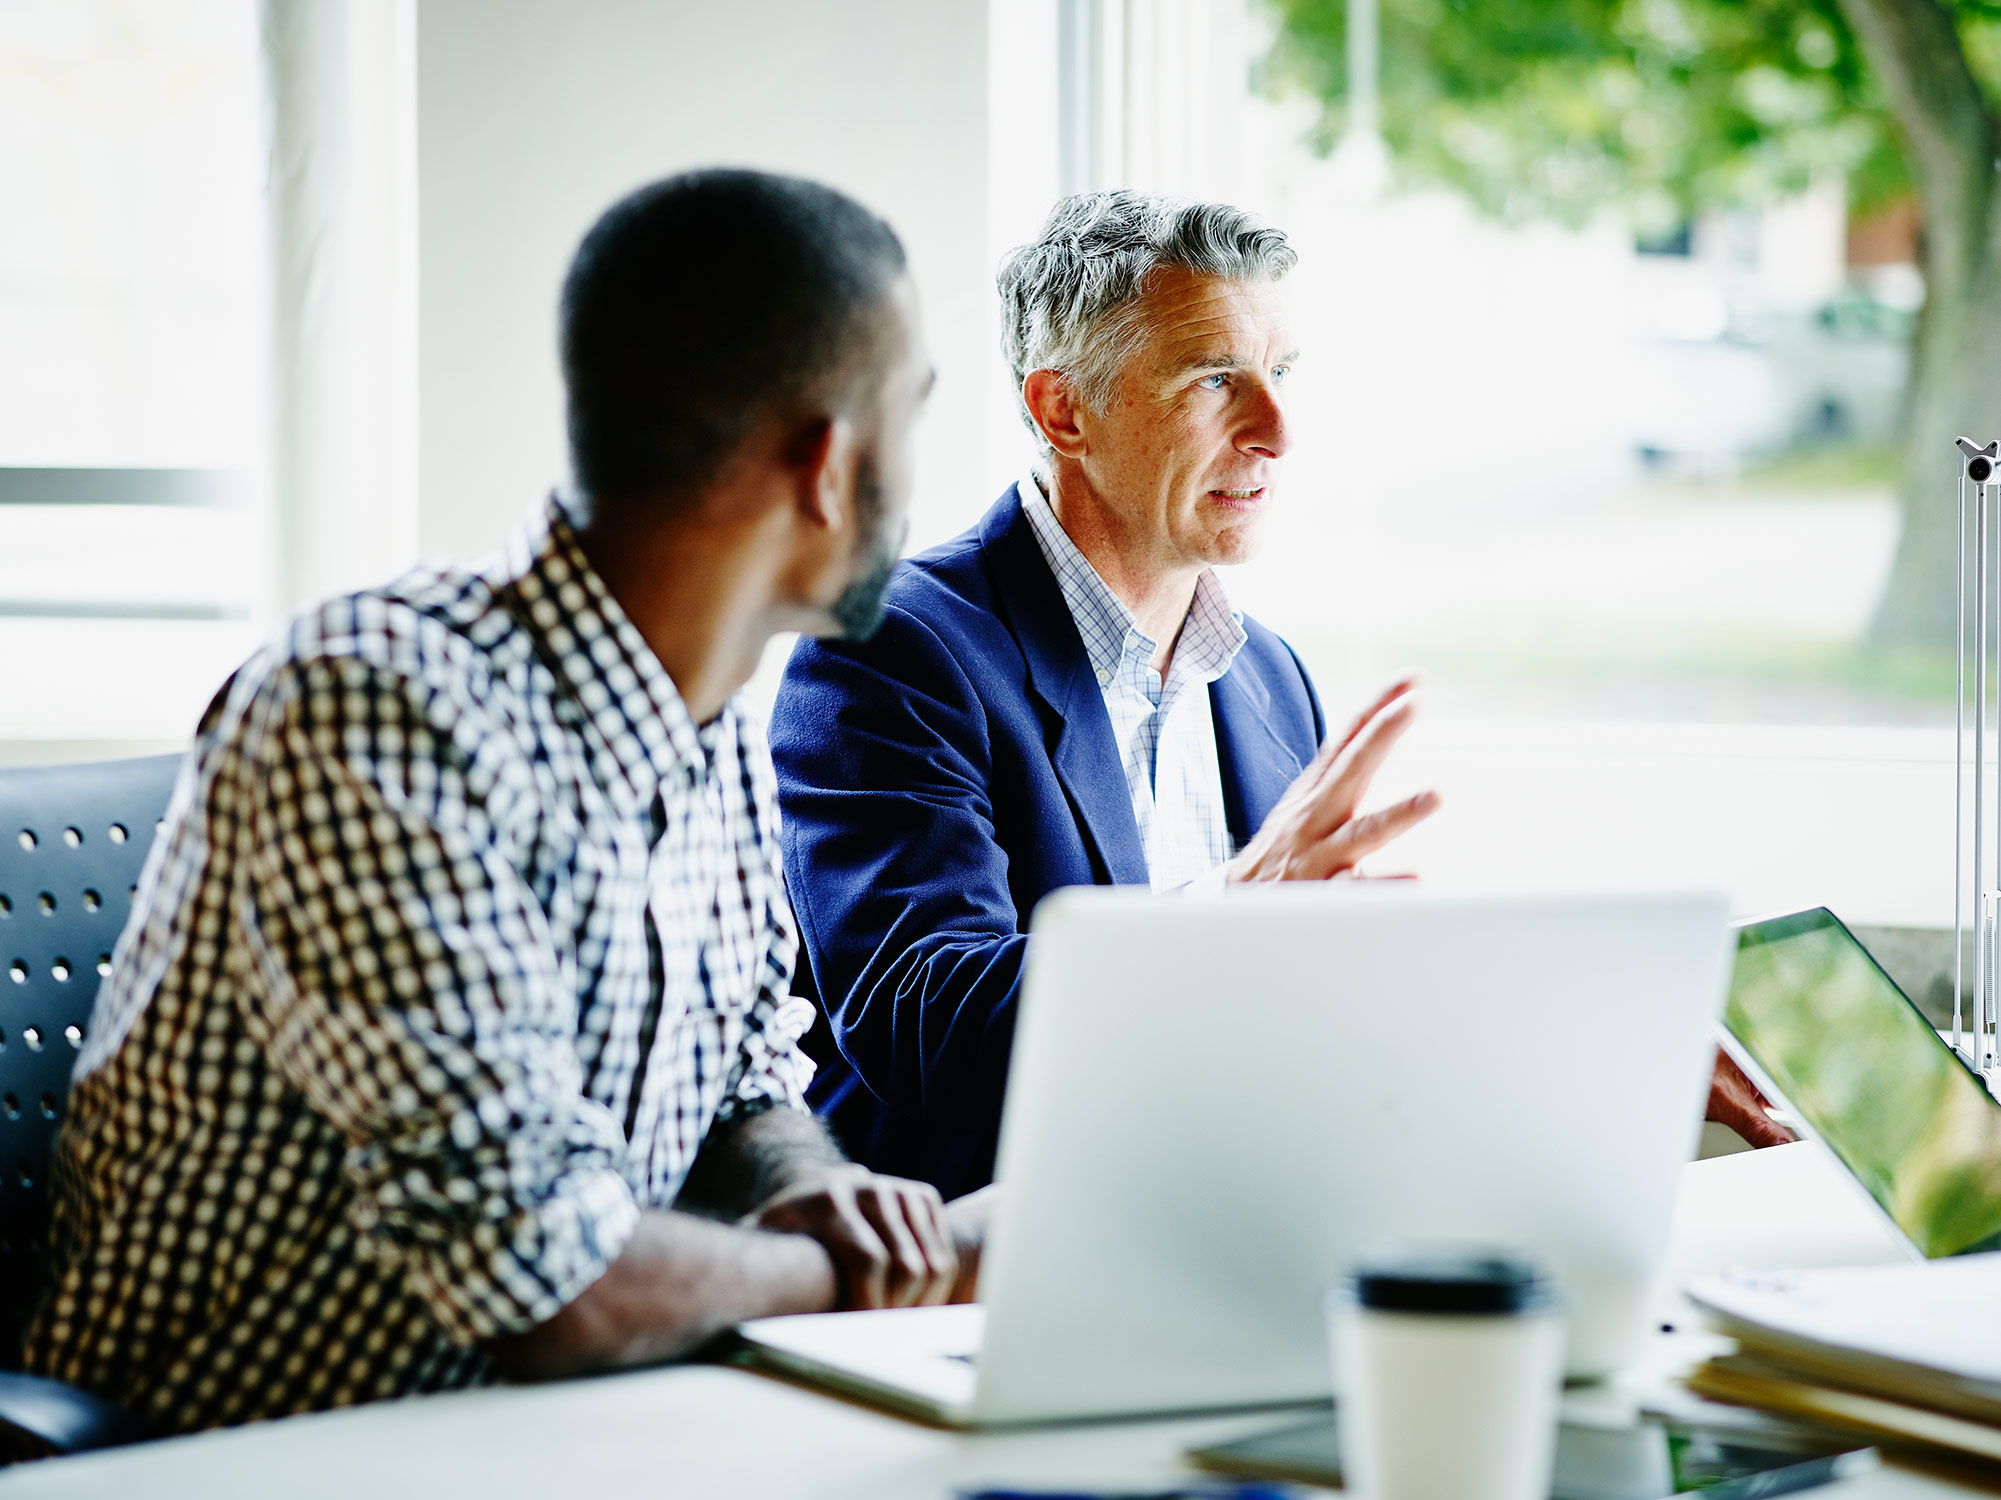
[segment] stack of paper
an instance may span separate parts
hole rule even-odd
[[[1742,1350],[1700,1365],[1688,1380],[1693,1391],[1711,1398],[1752,1405],[1852,1431],[1886,1443],[1923,1447],[2001,1465],[2001,1254],[1986,1254],[1899,1266],[1747,1273],[1698,1280],[1687,1293]]]

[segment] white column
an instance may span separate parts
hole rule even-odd
[[[1250,94],[1250,39],[1246,0],[1126,0],[1126,178],[1133,186],[1193,199],[1241,202],[1249,174],[1243,152],[1246,114],[1265,107]]]
[[[1135,0],[1057,0],[1057,46],[1060,184],[1065,195],[1124,185],[1127,181],[1128,6]]]
[[[1189,198],[1235,201],[1246,178],[1241,146],[1243,115],[1256,106],[1248,91],[1251,39],[1246,0],[1059,0],[1057,28],[1061,179],[1064,192],[1123,186]]]
[[[268,606],[284,615],[327,595],[382,581],[414,559],[417,531],[415,0],[259,0],[269,151],[268,195],[271,310],[270,466],[275,580]]]
[[[1064,189],[1061,36],[1062,9],[1057,0],[988,0],[988,99],[986,235],[978,286],[985,317],[983,372],[990,395],[984,402],[987,474],[985,490],[996,495],[1018,476],[1033,454],[1033,444],[1019,416],[1011,374],[1000,356],[1000,301],[992,292],[993,277],[1006,253],[1034,239]]]
[[[1057,0],[1058,27],[1057,48],[1059,132],[1059,190],[1065,196],[1096,189],[1096,140],[1099,111],[1099,0]]]

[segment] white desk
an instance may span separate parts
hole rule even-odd
[[[0,1471],[0,1498],[133,1496],[154,1500],[268,1500],[366,1500],[580,1496],[850,1497],[854,1500],[943,1500],[956,1485],[984,1482],[1143,1482],[1176,1476],[1183,1446],[1250,1431],[1273,1420],[1272,1413],[1079,1426],[1009,1434],[966,1436],[930,1430],[741,1370],[687,1365],[542,1387],[501,1388],[379,1404]],[[1688,1168],[1676,1231],[1675,1266],[1684,1273],[1735,1264],[1847,1258],[1850,1263],[1894,1257],[1898,1250],[1816,1146],[1796,1146],[1696,1163]],[[1970,1493],[1911,1472],[1885,1471],[1821,1493],[1842,1500],[1907,1500]]]
[[[1671,1238],[1670,1279],[1676,1283],[1736,1266],[1791,1267],[1904,1262],[1909,1256],[1852,1176],[1818,1144],[1802,1143],[1711,1158],[1686,1167]]]

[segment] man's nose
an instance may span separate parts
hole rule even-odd
[[[1290,446],[1289,431],[1280,392],[1269,384],[1258,386],[1251,397],[1251,411],[1236,443],[1241,451],[1270,459],[1281,458]]]

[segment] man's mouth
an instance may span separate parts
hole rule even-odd
[[[1229,489],[1213,489],[1208,492],[1211,499],[1229,508],[1248,510],[1260,508],[1268,497],[1269,489],[1265,486],[1251,488]]]

